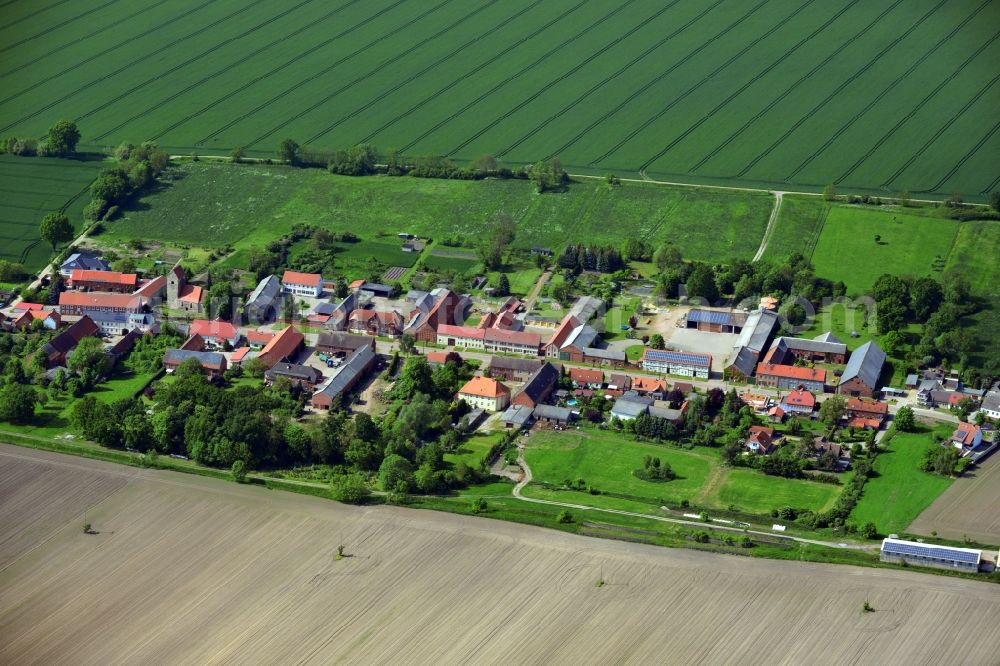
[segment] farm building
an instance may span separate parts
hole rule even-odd
[[[537,359],[530,359],[492,356],[487,367],[490,375],[495,378],[507,381],[526,381],[543,366],[544,361]]]
[[[342,365],[335,370],[333,374],[318,387],[311,400],[313,408],[328,411],[335,401],[344,397],[357,386],[376,363],[377,357],[372,346],[362,346],[350,355]]]
[[[929,544],[892,538],[883,539],[881,548],[880,561],[900,564],[904,563],[918,566],[963,571],[971,573],[978,572],[982,558],[982,550]]]
[[[679,427],[683,422],[689,404],[686,400],[681,404],[679,408],[671,408],[668,403],[659,401],[649,408],[649,414],[654,417],[668,421]]]
[[[812,339],[785,337],[778,337],[773,343],[763,361],[764,363],[782,365],[793,365],[798,360],[824,362],[834,364],[844,364],[847,356],[847,346],[831,335],[827,333],[820,338]]]
[[[543,363],[528,379],[522,389],[512,398],[512,404],[533,408],[544,402],[552,393],[559,379],[559,370],[550,363]]]
[[[133,273],[123,273],[112,271],[101,271],[81,269],[75,269],[71,273],[67,286],[73,289],[80,290],[125,293],[133,293],[138,285],[138,276]]]
[[[775,365],[762,363],[757,365],[755,381],[757,385],[785,389],[790,389],[802,386],[813,392],[823,393],[826,381],[826,371],[822,369],[783,365]]]
[[[227,369],[227,362],[225,356],[221,353],[184,350],[180,349],[170,349],[165,352],[163,363],[166,373],[172,373],[183,363],[191,359],[196,359],[205,373],[210,377],[214,378],[221,377]]]
[[[438,341],[438,331],[441,326],[449,325],[454,326],[464,319],[464,312],[468,305],[467,301],[448,289],[440,288],[434,290],[428,294],[420,292],[424,296],[418,296],[414,303],[418,314],[412,317],[404,331],[413,337],[418,342],[427,342],[434,343]]]
[[[85,315],[82,318],[54,337],[42,347],[41,351],[48,366],[65,365],[68,356],[84,338],[98,336],[99,328],[91,318]]]
[[[486,377],[478,376],[469,380],[458,392],[458,398],[464,400],[474,408],[480,408],[490,412],[495,412],[506,409],[510,402],[511,391],[507,386],[495,380]]]
[[[687,376],[703,379],[708,379],[710,375],[711,363],[711,355],[672,351],[658,350],[645,348],[642,360],[642,366],[645,371],[663,374],[671,374]]]
[[[533,416],[534,408],[513,404],[500,415],[500,420],[507,429],[523,429],[531,426],[534,421]]]
[[[402,334],[404,327],[404,320],[401,314],[395,311],[378,311],[366,309],[356,309],[348,316],[348,330],[354,333],[385,337],[397,337]]]
[[[537,422],[561,425],[568,424],[572,419],[572,411],[567,408],[549,405],[539,405],[533,410],[533,415]]]
[[[852,353],[837,388],[838,393],[854,396],[873,396],[877,390],[880,376],[886,359],[886,354],[873,342],[869,341],[861,346]]]
[[[741,312],[698,309],[693,309],[688,312],[686,319],[686,328],[707,332],[730,333],[740,333],[747,321],[747,315]]]
[[[281,299],[282,285],[276,276],[270,275],[261,280],[247,298],[244,308],[244,317],[247,322],[255,325],[272,321],[279,316],[282,303]]]
[[[316,352],[331,355],[349,355],[363,347],[369,347],[373,352],[375,349],[375,339],[367,336],[360,336],[337,332],[323,332],[319,334],[315,348]]]
[[[622,350],[611,348],[587,347],[583,349],[583,362],[598,365],[620,368],[624,367],[627,362],[627,358],[626,353]]]
[[[763,351],[767,348],[773,334],[778,325],[778,316],[775,312],[756,310],[749,314],[724,368],[724,376],[746,382],[751,377]]]
[[[318,298],[322,295],[323,285],[323,279],[321,274],[305,273],[293,271],[285,271],[282,278],[282,287],[285,293],[289,293],[295,296]]]
[[[846,406],[846,415],[848,419],[848,426],[875,429],[880,428],[888,413],[888,404],[878,401],[852,397],[848,399]]]
[[[643,414],[647,413],[654,400],[641,396],[625,394],[614,403],[610,415],[621,420],[632,420]]]
[[[366,282],[360,287],[359,292],[366,293],[373,297],[391,298],[394,291],[394,287],[385,284]]]
[[[304,365],[281,362],[276,364],[265,372],[265,381],[269,384],[273,384],[278,378],[286,378],[293,384],[311,390],[323,380],[323,375],[318,369],[313,367]]]
[[[279,362],[293,359],[304,346],[304,336],[292,326],[288,326],[273,337],[258,354],[256,358],[260,359],[266,368],[272,367]]]
[[[517,353],[526,355],[537,356],[541,340],[537,334],[520,331],[508,331],[493,329],[482,329],[466,326],[441,325],[437,331],[437,343],[446,346],[456,346],[474,349],[480,349],[492,352]]]
[[[60,266],[59,273],[64,278],[70,278],[74,270],[103,271],[110,271],[110,265],[94,254],[84,251],[71,254]]]

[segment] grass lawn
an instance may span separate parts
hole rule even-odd
[[[605,492],[628,496],[647,503],[678,502],[685,499],[693,500],[705,482],[715,462],[710,454],[691,452],[665,446],[633,441],[618,433],[590,430],[557,432],[543,431],[533,433],[529,439],[525,454],[535,481],[560,486],[568,479],[574,482],[582,478],[587,484]],[[645,455],[656,456],[670,465],[679,478],[666,482],[648,482],[635,477],[632,471],[642,468]],[[604,496],[588,496],[596,500]]]
[[[768,476],[751,469],[736,468],[730,470],[716,492],[711,498],[714,504],[723,507],[733,504],[747,512],[762,514],[787,506],[816,511],[820,511],[830,508],[834,503],[842,490],[843,486],[800,479],[790,479]]]
[[[642,358],[645,350],[645,346],[641,344],[636,344],[625,349],[626,356],[627,360],[632,361],[637,361]]]
[[[528,295],[537,283],[543,271],[533,265],[523,264],[515,264],[505,268],[510,286],[510,290],[512,294],[522,296]],[[488,286],[496,285],[499,278],[499,272],[490,272]]]
[[[951,433],[953,426],[946,424],[932,429],[923,426],[919,432],[908,433],[898,432],[877,457],[873,467],[877,475],[867,481],[861,498],[851,515],[851,521],[859,526],[872,521],[883,535],[904,531],[917,517],[926,508],[953,483],[953,479],[924,472],[920,469],[920,464],[926,451],[936,446],[932,438],[934,433],[943,434]]]
[[[157,376],[159,372],[140,374],[135,374],[128,370],[119,371],[108,381],[98,385],[91,393],[95,397],[103,402],[110,403],[123,399],[129,398],[141,391]]]
[[[630,317],[634,315],[636,311],[636,307],[641,304],[641,299],[637,297],[618,298],[614,305],[605,312],[603,320],[604,325],[603,336],[605,340],[622,340],[627,339],[627,329]],[[626,329],[622,328],[624,325]]]
[[[816,246],[830,207],[828,203],[818,197],[785,195],[776,222],[776,226],[763,256],[764,260],[779,261],[797,252],[811,256]]]
[[[444,454],[444,460],[452,465],[463,462],[474,469],[478,469],[483,458],[493,445],[502,437],[503,433],[493,433],[489,434],[475,434],[467,439],[457,450]]]
[[[940,276],[958,232],[959,222],[913,214],[899,207],[889,210],[837,205],[830,208],[812,256],[817,275],[847,284],[849,296],[864,293],[881,274],[886,273],[903,276]],[[875,235],[881,236],[877,243]]]

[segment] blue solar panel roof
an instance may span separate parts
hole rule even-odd
[[[907,555],[945,559],[972,564],[978,564],[980,557],[980,553],[976,551],[923,544],[918,544],[885,540],[882,548],[884,552],[903,556]]]
[[[644,358],[653,361],[666,362],[689,365],[708,366],[710,362],[710,358],[707,355],[670,351],[646,349]]]
[[[695,309],[689,312],[687,317],[688,321],[718,325],[725,325],[730,323],[731,319],[731,313],[727,312],[712,311]]]

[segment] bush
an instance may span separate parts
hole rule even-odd
[[[340,476],[334,479],[331,484],[331,494],[334,499],[340,502],[357,505],[367,503],[371,493],[363,476],[359,474],[349,474]]]
[[[247,476],[247,468],[246,463],[242,460],[235,460],[231,467],[231,472],[234,480],[238,483],[245,483]]]
[[[860,536],[866,539],[874,539],[878,538],[879,534],[875,524],[871,522],[867,522],[860,528],[858,532]]]
[[[485,499],[480,497],[475,499],[472,504],[473,513],[479,514],[488,511],[488,505]]]
[[[568,524],[573,522],[573,517],[571,513],[565,510],[561,510],[558,514],[556,518],[557,523],[564,524]]]

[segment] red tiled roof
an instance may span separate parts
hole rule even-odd
[[[231,361],[235,363],[241,362],[245,357],[251,350],[249,347],[240,347],[233,352],[231,357]]]
[[[75,292],[67,291],[59,294],[59,306],[65,305],[84,308],[111,308],[138,309],[142,304],[141,298],[131,294],[106,293],[102,292]]]
[[[952,442],[960,443],[964,446],[973,446],[976,436],[981,430],[980,426],[973,424],[964,422],[960,422],[957,427],[952,436]]]
[[[203,290],[201,286],[185,285],[180,289],[178,297],[180,301],[192,303],[200,303],[203,296]]]
[[[80,269],[72,269],[70,280],[74,285],[79,282],[94,282],[111,283],[134,287],[137,283],[137,275],[133,273],[124,273],[113,271],[103,271]]]
[[[258,355],[268,368],[293,354],[296,350],[304,341],[304,335],[290,325],[275,335],[265,346]]]
[[[460,389],[459,393],[481,397],[492,398],[510,394],[510,389],[502,383],[490,378],[480,376],[476,376],[471,379]]]
[[[348,284],[348,289],[353,290],[358,289],[365,284],[365,280],[361,279],[357,279]]]
[[[438,326],[437,333],[447,337],[481,339],[485,339],[485,330],[473,327],[442,324]]]
[[[604,376],[603,371],[595,369],[579,368],[572,368],[569,373],[571,379],[576,382],[585,384],[596,383],[598,384],[603,383]]]
[[[166,288],[167,282],[166,277],[162,276],[159,276],[143,283],[134,293],[134,295],[149,297],[160,293]]]
[[[636,391],[641,392],[645,392],[666,391],[666,381],[644,377],[633,377],[631,388]]]
[[[872,418],[855,417],[848,420],[847,427],[878,429],[881,425],[881,420]]]
[[[580,325],[577,319],[571,315],[566,315],[560,323],[546,344],[548,346],[552,346],[561,347],[567,337],[576,327]]]
[[[304,273],[292,271],[286,271],[283,275],[282,282],[286,284],[303,285],[313,287],[319,287],[322,283],[322,278],[321,274]]]
[[[13,307],[13,311],[19,311],[40,310],[44,307],[42,304],[25,302],[21,301]]]
[[[748,442],[752,441],[757,442],[765,448],[769,448],[772,442],[774,431],[774,429],[766,426],[750,426],[748,434]]]
[[[488,329],[484,331],[484,339],[488,341],[501,342],[520,345],[537,348],[541,343],[541,338],[538,334],[521,331],[517,331],[500,329]]]
[[[888,414],[888,404],[874,400],[866,400],[852,397],[848,399],[846,407],[849,412],[857,412],[884,415]]]
[[[794,390],[782,398],[782,404],[789,405],[814,408],[816,403],[816,398],[811,392],[804,390]]]
[[[246,332],[246,337],[249,342],[256,344],[266,344],[274,338],[275,334],[269,331],[250,330]]]
[[[220,320],[209,320],[200,319],[192,321],[189,333],[201,335],[206,338],[214,338],[233,339],[237,338],[239,334],[237,329],[232,323]]]
[[[825,382],[826,376],[826,371],[822,369],[760,363],[757,367],[757,375],[761,375],[772,376],[805,381]]]

